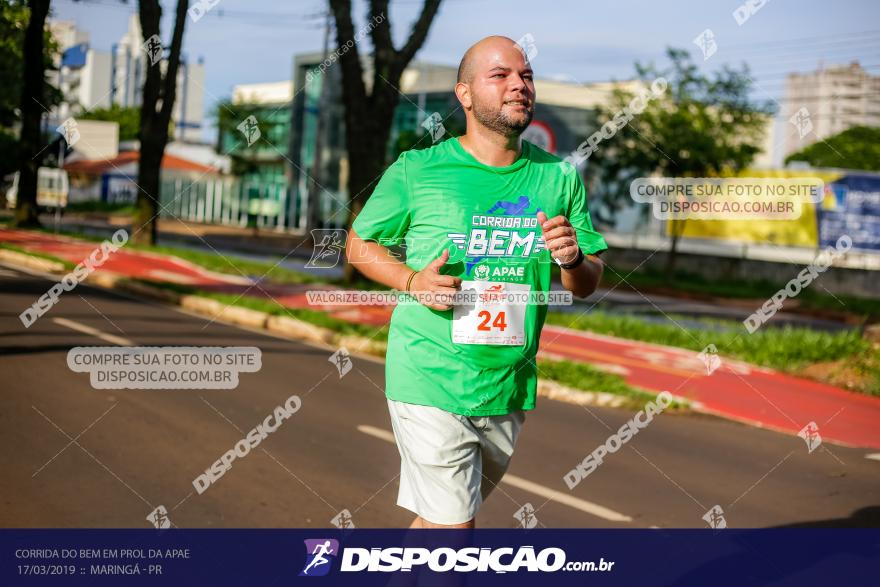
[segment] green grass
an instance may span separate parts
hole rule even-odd
[[[808,288],[802,291],[796,299],[801,303],[803,307],[818,310],[842,311],[854,314],[873,322],[880,320],[880,299],[868,299],[842,295],[829,296]]]
[[[272,262],[265,262],[253,261],[229,255],[221,255],[211,252],[196,251],[185,248],[162,246],[136,245],[128,242],[126,249],[174,256],[199,266],[210,271],[237,276],[246,276],[262,278],[276,283],[287,284],[299,284],[318,283],[323,282],[307,274],[282,267]],[[104,242],[105,238],[74,232],[61,232],[65,236],[91,242]],[[23,249],[6,246],[32,255],[50,258],[49,256],[32,253]],[[41,231],[54,235],[53,229],[44,226]],[[54,260],[62,260],[50,257]]]
[[[601,371],[588,364],[561,360],[540,359],[537,363],[539,377],[552,380],[566,386],[581,390],[605,392],[624,397],[635,403],[643,404],[654,399],[656,395],[627,384],[622,376]]]
[[[253,261],[224,253],[220,254],[208,251],[199,251],[180,247],[149,245],[138,245],[130,242],[125,245],[126,249],[165,255],[172,255],[211,271],[240,277],[245,276],[260,278],[283,284],[304,284],[328,282],[316,278],[308,274],[276,265],[277,261],[269,262]],[[63,236],[75,238],[92,242],[102,242],[105,238],[73,231],[62,231]],[[54,234],[53,230],[44,226],[41,231]]]
[[[622,282],[623,277],[632,287],[646,291],[662,289],[721,298],[750,299],[765,300],[784,287],[786,282],[776,283],[765,280],[753,280],[709,279],[696,274],[684,272],[675,272],[673,279],[669,279],[663,272],[651,270],[635,272],[629,275],[622,271],[618,274],[606,269],[603,279],[603,285],[626,287]],[[801,292],[796,299],[799,307],[813,310],[846,312],[863,317],[872,317],[876,320],[880,313],[880,299],[861,298],[843,295],[833,296],[808,287]],[[788,278],[794,278],[800,269],[792,266],[792,271]],[[815,282],[815,288],[821,284],[822,275]]]
[[[325,284],[343,286],[342,280],[338,279],[322,278],[296,270],[283,267],[277,263],[281,261],[281,256],[273,261],[255,261],[243,259],[233,255],[196,251],[184,248],[161,246],[127,245],[127,247],[137,250],[167,255],[172,255],[215,272],[241,277],[243,275],[250,277],[258,278],[278,284]],[[362,278],[345,288],[349,289],[368,290],[388,290],[386,286]]]
[[[66,206],[65,212],[70,213],[105,213],[119,215],[126,215],[130,216],[135,213],[136,209],[133,204],[127,204],[119,203],[113,204],[97,201],[82,202],[70,203]]]
[[[320,278],[307,273],[287,268],[277,264],[282,260],[280,256],[270,261],[253,261],[225,253],[220,254],[208,251],[199,251],[181,247],[150,245],[137,245],[129,243],[127,249],[166,255],[172,255],[211,271],[241,277],[242,275],[264,279],[278,284],[319,284],[344,285],[341,279]],[[350,289],[369,290],[385,290],[389,288],[370,280],[361,278],[346,287]],[[64,236],[95,242],[103,242],[104,238],[72,231],[63,231]],[[54,235],[52,228],[44,227],[39,230]]]
[[[765,327],[750,335],[746,332],[741,323],[704,319],[699,321],[716,330],[701,330],[693,328],[681,328],[672,322],[660,324],[649,322],[633,317],[594,312],[576,317],[561,313],[548,313],[547,323],[628,339],[683,348],[698,352],[713,343],[720,355],[804,377],[803,368],[813,364],[835,363],[835,367],[827,374],[816,375],[820,380],[861,393],[880,396],[880,353],[856,330],[831,333],[791,327],[777,328]],[[836,372],[849,372],[858,376],[838,379]]]
[[[209,251],[199,251],[181,247],[148,245],[138,245],[129,242],[125,245],[125,249],[165,255],[172,255],[211,271],[240,277],[244,276],[260,278],[276,283],[288,284],[328,283],[332,280],[322,280],[305,273],[289,269],[276,264],[281,258],[274,261],[253,261],[225,253],[221,254]],[[63,236],[94,242],[103,242],[105,238],[73,231],[62,231]],[[51,234],[55,233],[50,227],[43,227],[39,230]]]
[[[259,278],[281,284],[306,284],[326,282],[305,273],[286,268],[273,262],[252,261],[229,255],[210,252],[195,251],[184,248],[161,246],[126,245],[130,249],[166,255],[172,255],[212,271],[237,276],[245,276]]]
[[[867,383],[861,391],[876,396],[880,396],[880,353],[872,349],[869,349],[854,358],[851,364],[854,370],[862,376],[866,378]]]
[[[335,318],[331,315],[320,311],[298,308],[289,308],[271,299],[251,296],[214,292],[172,283],[160,283],[144,280],[133,280],[141,283],[182,294],[196,295],[216,300],[227,305],[233,305],[264,312],[269,314],[294,318],[322,327],[327,328],[344,335],[356,335],[371,338],[376,341],[387,341],[388,335],[388,325],[380,327],[358,324]]]
[[[712,320],[702,320],[709,326],[727,326],[733,330],[700,330],[678,326],[671,322],[667,324],[650,323],[634,317],[612,315],[596,312],[573,317],[569,314],[549,312],[546,323],[629,339],[678,347],[700,352],[709,344],[715,344],[719,354],[756,364],[786,371],[794,371],[810,363],[838,360],[857,355],[870,349],[869,343],[863,339],[857,330],[831,333],[791,327],[777,328],[764,327],[753,334],[747,333],[741,323]]]

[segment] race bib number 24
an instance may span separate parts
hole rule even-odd
[[[501,282],[478,281],[462,281],[461,291],[475,293],[475,304],[455,305],[453,314],[452,337],[453,343],[462,344],[480,344],[522,346],[525,342],[525,314],[528,307],[525,301],[530,291],[530,285]]]

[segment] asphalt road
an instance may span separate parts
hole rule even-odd
[[[384,365],[377,359],[353,356],[353,369],[341,378],[328,356],[335,350],[284,340],[81,285],[26,330],[17,316],[53,284],[47,277],[0,266],[0,500],[0,527],[150,527],[146,517],[161,504],[178,527],[331,527],[331,519],[347,508],[356,527],[398,527],[408,525],[413,515],[395,505],[399,462],[383,395]],[[880,461],[869,458],[869,451],[824,444],[809,455],[803,439],[696,414],[662,414],[571,492],[562,477],[634,414],[623,409],[584,408],[539,398],[538,409],[529,413],[508,475],[476,517],[478,526],[517,527],[516,511],[530,503],[540,525],[548,527],[704,527],[703,514],[720,504],[729,527],[765,527],[802,524],[880,526]],[[256,373],[244,373],[236,390],[168,391],[94,390],[85,374],[71,372],[65,360],[70,347],[110,344],[149,346],[255,346],[262,350],[262,368]],[[202,494],[196,493],[191,482],[293,393],[302,398],[302,408]]]

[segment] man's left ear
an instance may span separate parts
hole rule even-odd
[[[454,90],[457,97],[459,101],[464,109],[470,109],[472,104],[470,93],[470,89],[467,84],[461,83],[457,83]]]

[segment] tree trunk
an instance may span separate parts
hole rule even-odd
[[[50,0],[30,0],[28,3],[30,10],[29,20],[24,39],[24,79],[21,103],[21,126],[19,156],[19,177],[15,217],[15,225],[21,227],[32,227],[39,226],[37,203],[37,178],[39,166],[42,159],[40,152],[42,148],[41,123],[43,108],[40,103],[43,99],[45,79],[44,63],[44,27],[50,4]]]
[[[350,228],[354,220],[361,211],[386,168],[386,150],[396,102],[392,100],[391,105],[379,111],[375,108],[360,107],[364,112],[355,111],[347,122],[346,131],[347,150],[349,154],[349,215],[346,226]],[[343,256],[344,262],[343,272],[346,283],[352,283],[360,276],[360,272]]]
[[[374,48],[372,59],[373,77],[371,92],[367,95],[363,71],[351,16],[351,0],[329,0],[336,27],[338,47],[352,47],[341,53],[338,59],[342,77],[342,98],[345,111],[346,141],[350,173],[348,187],[350,212],[347,227],[351,229],[351,224],[366,202],[384,170],[386,150],[395,108],[399,99],[398,89],[401,75],[425,40],[441,0],[425,0],[419,15],[404,46],[399,51],[393,46],[388,15],[388,0],[371,0],[369,13],[371,17],[369,30]],[[351,283],[360,273],[344,259],[344,274],[346,282]]]
[[[152,135],[146,133],[142,135],[138,173],[138,184],[139,188],[133,225],[134,230],[131,241],[135,243],[152,245],[156,243],[157,233],[157,223],[159,211],[159,201],[161,174],[161,161],[163,156],[166,141],[164,137]]]
[[[152,245],[156,243],[158,216],[160,212],[161,163],[168,140],[168,132],[176,94],[177,79],[184,28],[187,18],[188,0],[178,0],[174,28],[164,76],[161,70],[161,59],[154,64],[145,60],[146,72],[142,94],[140,129],[140,156],[138,172],[138,194],[131,238],[134,243]],[[139,16],[144,42],[160,32],[161,8],[157,0],[139,0]]]
[[[687,218],[675,219],[671,220],[671,246],[668,252],[664,272],[665,276],[668,282],[673,283],[675,280],[675,274],[678,246],[681,236],[682,236]]]

